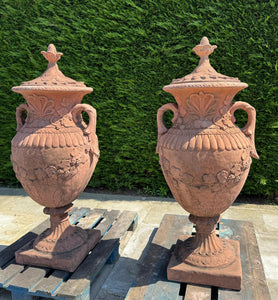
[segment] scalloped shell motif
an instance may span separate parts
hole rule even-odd
[[[38,119],[39,118],[46,118],[49,116],[53,116],[51,115],[56,114],[55,105],[55,103],[53,99],[50,99],[45,96],[44,96],[31,95],[27,97],[28,101],[28,105],[29,109],[28,112],[36,115]]]
[[[212,118],[215,114],[217,110],[217,102],[213,94],[205,93],[201,92],[197,94],[192,94],[187,101],[186,110],[189,115],[193,118],[196,119],[202,118],[208,119]]]

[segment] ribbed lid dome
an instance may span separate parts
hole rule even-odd
[[[193,50],[200,58],[199,64],[192,73],[181,78],[177,79],[173,79],[170,85],[164,87],[165,90],[173,88],[194,87],[221,87],[230,86],[247,87],[248,85],[242,82],[237,78],[231,77],[226,76],[219,73],[211,66],[209,60],[209,55],[218,47],[214,45],[210,45],[209,41],[207,37],[203,37],[199,45],[195,46]]]
[[[55,47],[52,43],[48,47],[47,51],[41,51],[41,52],[48,62],[48,66],[46,70],[42,75],[37,78],[30,81],[25,81],[19,86],[11,88],[13,91],[18,92],[25,90],[44,90],[53,91],[51,90],[60,91],[89,91],[87,92],[94,90],[91,88],[86,86],[83,82],[79,82],[67,77],[60,71],[58,67],[57,62],[61,57],[64,53],[57,52]]]

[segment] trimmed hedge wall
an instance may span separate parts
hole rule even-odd
[[[54,43],[58,51],[65,53],[59,62],[60,70],[67,76],[85,83],[94,89],[93,93],[85,96],[83,102],[93,105],[98,113],[97,133],[99,138],[101,156],[89,186],[114,190],[133,189],[157,195],[166,195],[169,191],[158,162],[158,156],[155,152],[157,138],[156,117],[157,109],[163,104],[175,101],[172,96],[162,91],[163,86],[170,83],[172,79],[181,77],[193,71],[198,63],[198,58],[191,50],[206,35],[217,47],[210,59],[212,66],[220,73],[238,78],[242,81],[248,83],[249,87],[238,94],[235,99],[248,102],[257,109],[256,147],[261,159],[253,161],[250,173],[242,193],[261,195],[273,195],[277,189],[278,136],[277,138],[278,92],[278,9],[276,1],[229,0],[86,0],[1,0],[0,7],[1,52],[0,61],[0,97],[0,125],[1,164],[0,183],[9,186],[17,184],[10,160],[10,142],[16,131],[15,110],[18,105],[25,101],[21,95],[11,92],[11,87],[19,85],[24,81],[36,78],[46,69],[47,63],[39,51],[46,50],[49,43]],[[246,113],[237,113],[238,126],[243,126],[247,119]]]

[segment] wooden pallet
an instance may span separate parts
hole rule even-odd
[[[216,300],[270,300],[270,297],[265,278],[254,229],[250,222],[227,220],[222,219],[217,230],[220,237],[230,239],[239,240],[240,244],[241,259],[243,274],[243,287],[240,291],[236,291],[215,287],[173,282],[168,281],[166,271],[169,260],[175,244],[179,235],[184,234],[194,234],[194,226],[190,222],[186,216],[172,215],[165,215],[153,239],[145,259],[137,275],[136,280],[126,296],[125,300],[137,300],[141,299],[148,300]]]
[[[15,251],[27,243],[34,239],[50,225],[48,219],[30,232],[25,235],[10,246],[4,249],[0,254],[0,289],[10,290],[13,300],[30,300],[34,297],[43,297],[55,299],[66,299],[85,300],[90,299],[90,286],[98,274],[106,263],[113,263],[117,260],[118,256],[119,241],[124,235],[128,231],[134,230],[137,224],[137,212],[113,210],[109,211],[102,209],[74,208],[70,215],[70,222],[83,228],[94,228],[101,231],[102,238],[95,247],[76,270],[72,273],[52,269],[19,265],[15,261],[14,255]]]

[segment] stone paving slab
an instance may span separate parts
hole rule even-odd
[[[98,284],[97,293],[91,292],[91,299],[98,299],[121,300],[125,298],[128,289],[142,261],[151,239],[165,214],[189,215],[179,205],[173,198],[162,198],[135,196],[106,194],[84,193],[72,204],[78,207],[82,207],[137,211],[139,217],[138,222],[138,226],[131,237],[121,241],[120,250],[120,258],[114,267],[109,266],[103,275],[100,275],[96,284]],[[278,291],[278,206],[265,205],[245,204],[236,203],[223,213],[222,217],[226,219],[249,221],[253,223],[255,229],[266,278],[272,300],[277,300]],[[45,220],[47,216],[43,214],[43,207],[36,203],[21,189],[0,188],[0,250],[15,241],[20,237]],[[6,293],[0,295],[1,300],[10,299],[12,298]]]

